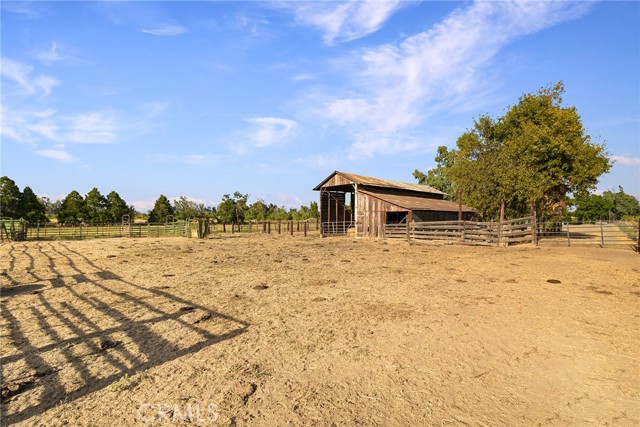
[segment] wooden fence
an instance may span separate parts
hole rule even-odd
[[[256,221],[237,224],[215,223],[206,219],[201,220],[175,221],[164,223],[134,223],[112,224],[82,224],[70,225],[51,223],[45,223],[29,224],[24,221],[6,221],[1,224],[0,237],[1,241],[8,240],[71,240],[101,238],[124,237],[204,237],[211,234],[222,233],[256,233],[302,235],[319,231],[320,227],[319,223],[316,219],[304,221]]]
[[[534,243],[536,235],[535,231],[536,227],[533,217],[528,217],[500,222],[451,221],[417,222],[412,222],[408,224],[386,224],[385,229],[385,238],[403,238],[409,240],[427,240],[453,242],[464,244],[483,245],[506,246],[519,243]]]

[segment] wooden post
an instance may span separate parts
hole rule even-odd
[[[281,234],[281,220],[279,220],[278,223],[277,227],[278,231],[278,234]]]
[[[39,240],[39,232],[40,228],[40,224],[38,221],[37,225],[36,240]]]
[[[304,230],[304,237],[307,237],[307,230],[308,222],[305,221],[304,226],[303,224]],[[640,220],[639,222],[639,234],[640,232]]]
[[[223,220],[222,226],[223,224],[223,233],[226,233],[226,224]]]
[[[267,231],[269,235],[271,232],[271,225],[270,221],[267,221]]]
[[[604,237],[603,226],[603,222],[601,218],[600,225],[601,243],[601,247],[604,247]]]
[[[290,221],[290,235],[293,236],[293,221]]]
[[[570,246],[570,233],[569,220],[567,223],[567,234],[568,246]]]
[[[409,243],[411,239],[411,231],[412,215],[412,211],[410,211],[407,213],[406,222],[406,238]]]
[[[464,221],[462,221],[462,243],[465,243],[466,237],[466,222]]]
[[[498,233],[497,241],[497,245],[500,246],[501,244],[502,227],[504,220],[505,207],[505,203],[504,200],[501,200],[500,209],[500,216],[498,226],[497,235]]]

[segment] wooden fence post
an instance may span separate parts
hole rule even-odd
[[[308,222],[305,221],[304,226],[303,224],[304,232],[304,237],[307,237],[307,230]],[[639,222],[639,234],[640,232],[640,220]]]
[[[603,223],[602,218],[600,222],[600,227],[601,243],[601,247],[604,247],[604,236],[603,227]]]
[[[293,225],[293,221],[290,221],[289,226],[290,224],[290,235],[293,236],[293,230],[294,232],[293,227],[294,229]]]
[[[569,222],[567,222],[567,236],[568,246],[570,246],[570,233]]]
[[[267,233],[270,234],[271,232],[271,225],[270,221],[267,221]]]

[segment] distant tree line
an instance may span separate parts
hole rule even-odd
[[[232,194],[225,194],[217,207],[210,206],[192,201],[183,196],[171,203],[167,197],[161,194],[155,202],[153,209],[149,212],[147,220],[151,222],[163,222],[170,216],[177,220],[199,217],[208,217],[222,223],[242,223],[248,221],[281,220],[302,220],[319,218],[319,211],[317,202],[311,202],[309,206],[302,205],[298,208],[290,208],[280,207],[274,204],[267,204],[261,199],[249,205],[248,201],[249,195],[237,191]]]
[[[121,198],[117,192],[111,191],[107,196],[103,196],[98,189],[94,188],[84,196],[74,189],[63,200],[51,201],[48,197],[37,197],[29,186],[21,191],[14,181],[4,175],[0,180],[0,217],[21,218],[31,222],[46,222],[55,217],[59,223],[70,224],[84,223],[91,224],[120,223],[126,214],[131,221],[135,218],[145,220],[151,223],[164,222],[171,219],[178,220],[200,217],[208,217],[219,222],[230,223],[264,220],[305,220],[319,217],[318,202],[311,202],[309,206],[302,205],[298,208],[290,208],[280,207],[274,204],[266,204],[262,199],[248,205],[249,195],[238,192],[224,195],[217,207],[194,201],[182,196],[172,202],[164,195],[160,195],[154,204],[153,209],[146,214],[138,212]]]

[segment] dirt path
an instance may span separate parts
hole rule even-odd
[[[255,235],[201,240],[176,238],[17,243],[1,245],[2,325],[0,341],[3,381],[3,425],[37,426],[273,425],[486,425],[533,426],[638,425],[640,417],[640,257],[627,249],[543,247],[480,248],[416,243]]]

